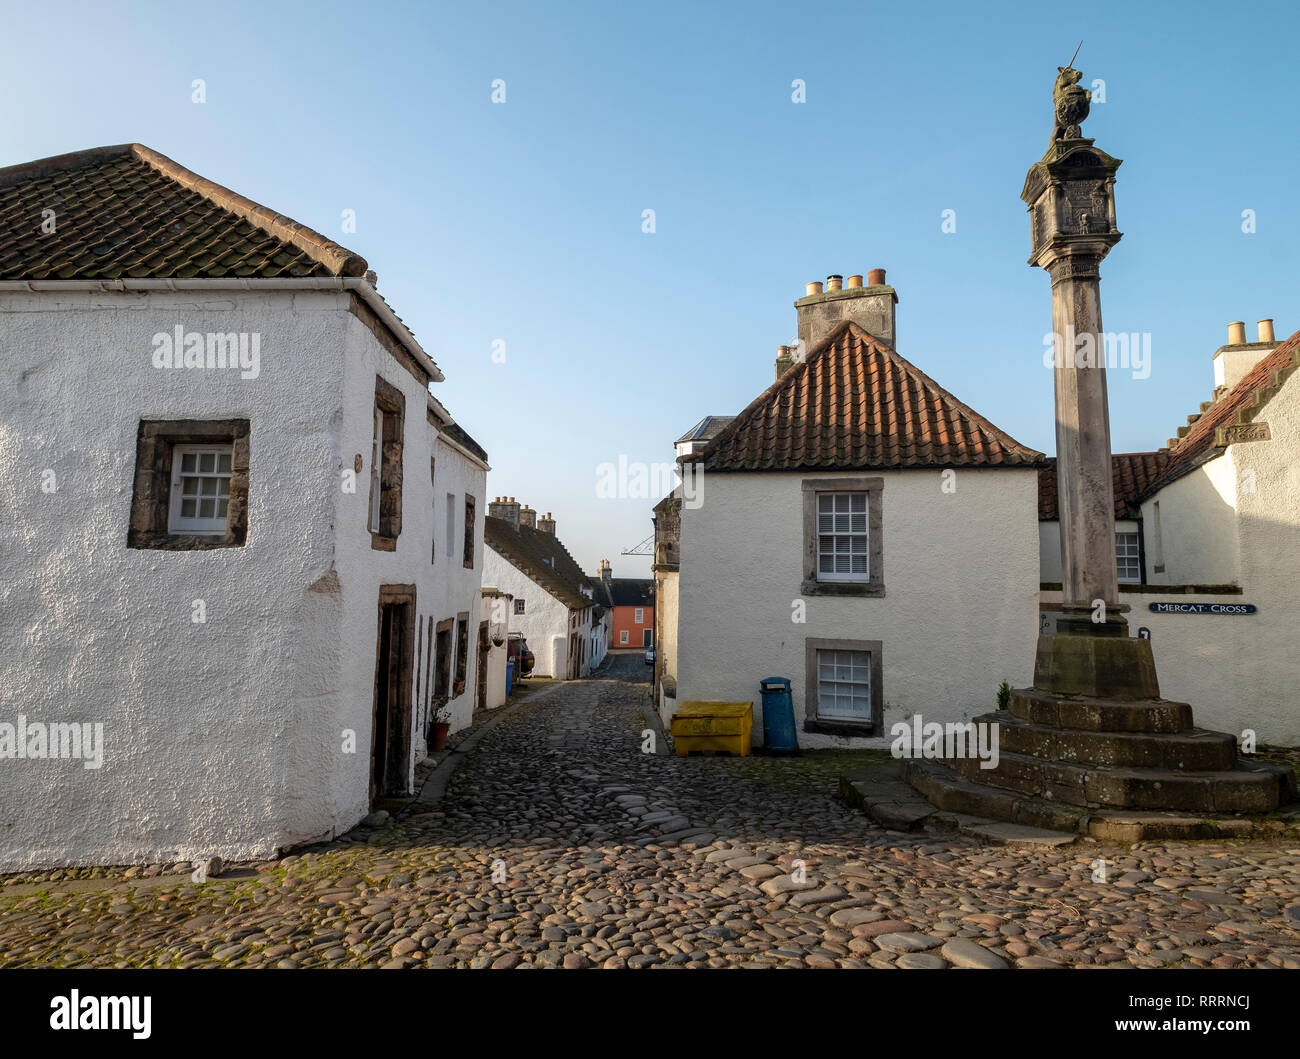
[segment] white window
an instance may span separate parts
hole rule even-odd
[[[620,630],[620,644],[629,644],[629,631],[625,629]]]
[[[817,493],[818,581],[869,581],[867,506],[867,492]]]
[[[526,610],[526,599],[516,599],[514,602],[514,613],[520,615],[525,614]]]
[[[372,447],[370,494],[370,515],[369,528],[371,532],[379,532],[382,488],[381,482],[383,427],[383,412],[377,406],[374,410],[374,429]]]
[[[169,533],[220,535],[226,533],[233,445],[221,445],[176,445],[173,450],[172,477],[170,490]]]
[[[818,686],[817,714],[820,719],[870,722],[872,718],[871,705],[871,653],[867,651],[837,650],[817,650]]]
[[[446,553],[448,557],[453,557],[455,553],[455,493],[447,493],[446,498]]]
[[[1141,583],[1142,577],[1140,562],[1138,541],[1139,537],[1137,533],[1122,532],[1116,534],[1116,550],[1118,581],[1122,583]]]
[[[644,624],[644,608],[634,608],[634,624]]]

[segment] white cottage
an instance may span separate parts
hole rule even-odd
[[[429,391],[442,372],[379,294],[362,257],[136,143],[80,152],[0,170],[0,350],[13,382],[0,393],[0,549],[5,570],[0,582],[0,870],[64,864],[256,858],[348,830],[385,796],[406,791],[440,707],[452,727],[468,723],[475,684],[474,633],[479,621],[486,455]]]
[[[703,447],[682,459],[693,496],[681,503],[677,587],[676,696],[660,700],[673,708],[688,700],[755,701],[755,743],[762,739],[760,679],[789,677],[801,746],[887,746],[891,724],[917,716],[942,722],[969,718],[993,707],[999,682],[1027,683],[1038,619],[1037,473],[1045,457],[1021,445],[930,379],[894,350],[896,294],[877,269],[864,287],[860,276],[809,285],[808,295],[797,302],[799,345],[780,349],[776,381]],[[666,548],[657,565],[672,565]]]
[[[594,587],[556,535],[556,523],[549,515],[539,520],[534,510],[510,497],[498,497],[491,503],[485,524],[486,562],[484,576],[493,586],[512,594],[511,630],[522,633],[535,657],[533,675],[573,680],[587,675],[592,669],[593,646],[600,636]]]
[[[1243,322],[1230,324],[1228,342],[1213,354],[1214,388],[1210,398],[1160,450],[1112,456],[1120,598],[1130,606],[1130,634],[1150,636],[1164,698],[1190,702],[1204,728],[1254,735],[1257,743],[1300,744],[1300,711],[1296,704],[1300,665],[1295,649],[1295,610],[1300,601],[1300,372],[1300,332],[1279,344],[1270,318],[1259,321],[1256,341],[1248,343]],[[1061,604],[1061,560],[1054,466],[1039,476],[1043,628],[1050,629]]]

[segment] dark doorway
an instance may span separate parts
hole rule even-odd
[[[372,808],[376,800],[405,792],[410,754],[411,687],[414,650],[415,586],[386,586],[380,586],[379,599],[376,674],[372,728],[370,801]]]
[[[478,637],[478,666],[476,676],[476,709],[486,709],[488,661],[490,648],[489,635],[489,624],[486,620],[480,623]]]
[[[642,646],[647,648],[652,645],[653,630],[649,629],[645,629],[643,632],[643,644]]]

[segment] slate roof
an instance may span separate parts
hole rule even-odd
[[[701,461],[709,471],[773,471],[931,467],[1041,467],[1045,455],[1023,446],[952,395],[892,349],[852,322],[845,322],[802,361],[790,368],[697,454],[683,461]]]
[[[452,422],[441,429],[459,444],[474,454],[484,462],[488,462],[488,454],[459,424]]]
[[[78,279],[251,278],[363,276],[368,268],[365,259],[313,230],[198,175],[139,143],[84,150],[0,169],[0,279]],[[54,232],[42,232],[44,210],[53,210]]]
[[[1114,492],[1114,518],[1127,519],[1137,517],[1140,497],[1161,474],[1169,462],[1170,455],[1167,449],[1155,452],[1112,454],[1112,468]],[[1039,521],[1059,520],[1056,457],[1051,457],[1048,466],[1039,471],[1038,495]]]
[[[592,577],[587,579],[594,590],[594,598],[599,607],[605,610],[612,609],[614,605],[613,600],[608,588],[600,577]]]
[[[613,600],[615,606],[651,607],[654,603],[654,581],[650,579],[639,579],[613,578],[611,584],[611,592]]]
[[[1230,426],[1249,423],[1278,390],[1285,379],[1300,363],[1300,331],[1297,331],[1254,365],[1231,390],[1216,401],[1189,427],[1187,433],[1169,449],[1169,459],[1162,472],[1141,494],[1140,499],[1144,499],[1196,467],[1222,453],[1228,443],[1223,431]]]
[[[567,550],[556,536],[528,526],[515,527],[503,519],[487,516],[484,521],[485,542],[505,559],[569,608],[581,609],[594,605],[595,600],[582,593],[583,588],[592,589],[590,581]]]
[[[736,418],[735,416],[705,416],[705,417],[674,443],[679,444],[690,441],[708,440],[713,437]]]

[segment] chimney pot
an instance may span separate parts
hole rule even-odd
[[[1258,321],[1258,341],[1261,343],[1270,343],[1275,341],[1274,328],[1272,318],[1266,318]]]
[[[1246,340],[1245,333],[1245,325],[1243,321],[1235,321],[1228,324],[1228,345],[1238,345],[1245,344]]]
[[[846,287],[850,289],[855,289],[863,287],[863,277],[860,273],[847,277]]]
[[[811,282],[806,284],[806,297],[823,293],[822,284],[819,280],[818,282]]]
[[[827,277],[826,286],[827,291],[841,290],[843,286],[843,280],[841,275],[832,275]]]
[[[883,286],[886,282],[886,270],[881,268],[877,268],[868,271],[868,286]]]

